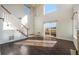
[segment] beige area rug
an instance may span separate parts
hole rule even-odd
[[[42,40],[27,40],[23,41],[15,43],[14,44],[24,45],[37,46],[50,47],[54,47],[57,42],[58,41],[54,41]]]

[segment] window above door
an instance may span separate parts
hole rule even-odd
[[[54,12],[58,11],[57,10],[57,5],[53,4],[45,4],[44,7],[44,14],[48,14]]]

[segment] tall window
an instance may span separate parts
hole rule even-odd
[[[44,14],[46,14],[57,11],[57,5],[53,4],[47,4],[45,5],[44,6]]]
[[[21,22],[23,25],[27,25],[28,21],[28,15],[24,15],[26,16],[22,17]]]
[[[9,18],[7,14],[3,13],[4,22],[3,23],[3,30],[14,30],[13,26],[8,20]]]

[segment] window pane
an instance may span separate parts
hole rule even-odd
[[[28,15],[24,15],[26,16],[22,17],[21,23],[24,25],[26,25],[28,21]]]
[[[53,4],[47,4],[45,5],[44,6],[44,13],[46,14],[57,11],[57,6]]]
[[[7,20],[9,17],[7,14],[3,13],[4,20],[3,25],[3,30],[14,30],[14,29],[11,23]]]

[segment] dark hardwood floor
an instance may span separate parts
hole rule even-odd
[[[1,47],[1,54],[4,55],[70,55],[71,53],[71,49],[74,50],[75,50],[75,48],[73,44],[73,42],[59,39],[52,38],[52,41],[57,41],[57,42],[54,47],[50,47],[38,46],[25,45],[21,45],[15,44],[13,43],[17,43],[16,42],[4,44],[2,45],[0,45]],[[35,38],[30,38],[26,39],[28,40],[32,39],[31,40],[37,39],[35,40],[43,40],[43,38],[37,38],[39,37]],[[27,40],[22,40],[25,41]],[[21,42],[21,41],[20,40],[20,42]]]

